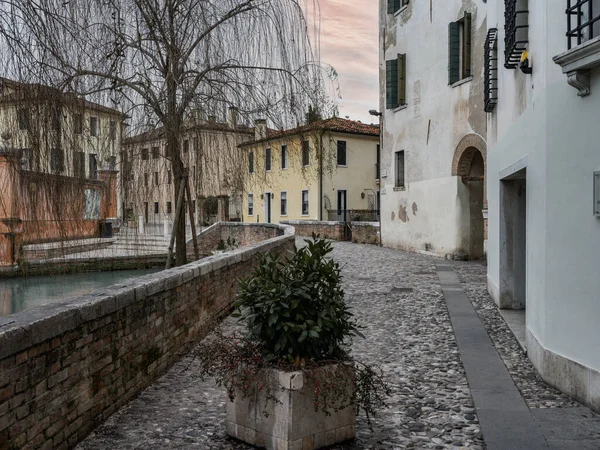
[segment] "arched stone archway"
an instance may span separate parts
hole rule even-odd
[[[485,247],[484,243],[487,238],[487,225],[486,170],[487,148],[484,140],[480,135],[470,134],[461,139],[455,151],[452,166],[452,175],[461,177],[468,190],[468,199],[464,198],[465,208],[470,212],[464,216],[468,223],[464,224],[464,235],[468,236],[466,244],[470,259],[477,259],[483,257],[485,253]]]

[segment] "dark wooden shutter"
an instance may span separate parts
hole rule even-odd
[[[406,0],[388,0],[388,11],[387,9],[388,14],[393,14],[397,12],[400,9],[403,4],[407,4],[409,2]]]
[[[451,22],[449,25],[449,62],[448,64],[449,80],[450,85],[460,80],[460,39],[459,22]]]
[[[386,105],[387,109],[392,109],[398,107],[398,61],[395,59],[386,61]]]
[[[394,7],[395,5],[395,0],[388,0],[388,11],[387,9],[388,14],[393,14],[395,11]]]
[[[398,57],[398,105],[406,105],[406,54],[399,54]]]
[[[471,55],[472,27],[472,21],[470,13],[465,13],[464,20],[464,28],[463,51],[463,77],[465,78],[470,77],[472,73],[471,66]]]

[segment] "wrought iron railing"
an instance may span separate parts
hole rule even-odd
[[[597,7],[599,4],[593,0],[567,0],[567,7],[566,11],[567,17],[567,27],[568,49],[581,44],[586,41],[600,35],[600,23],[595,23],[600,21],[600,11]],[[596,9],[594,6],[596,4]]]
[[[380,215],[380,211],[375,209],[371,210],[353,210],[336,209],[332,210],[328,210],[328,221],[349,222],[378,222]]]
[[[485,56],[484,57],[485,61],[484,78],[485,100],[485,104],[484,108],[486,112],[493,112],[497,104],[498,98],[498,63],[497,48],[496,44],[498,32],[497,28],[491,28],[488,32],[484,47]]]
[[[528,4],[528,0],[505,0],[505,67],[511,69],[518,68],[522,53],[527,48],[528,40],[528,23],[529,17]]]

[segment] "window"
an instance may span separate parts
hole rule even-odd
[[[110,138],[113,142],[114,141],[117,139],[117,125],[116,121],[110,121],[109,124],[109,130]]]
[[[568,49],[570,50],[573,46],[577,46],[595,37],[600,36],[600,1],[596,0],[585,0],[581,1],[567,0],[567,10],[568,30],[567,34],[568,40]]]
[[[254,212],[254,205],[253,194],[248,194],[248,214],[249,216],[253,216]]]
[[[400,10],[402,7],[406,6],[409,2],[409,0],[387,0],[388,4],[388,14],[393,14]]]
[[[51,148],[51,173],[61,173],[64,169],[64,151],[59,148]]]
[[[93,136],[98,136],[98,118],[96,117],[91,116],[89,119],[90,135]]]
[[[347,142],[345,141],[337,141],[337,165],[340,166],[347,166]]]
[[[250,174],[254,173],[254,154],[253,152],[249,152],[248,157],[248,170]]]
[[[89,167],[89,178],[93,180],[97,180],[97,159],[96,154],[90,154],[88,155]]]
[[[151,154],[152,152],[152,159],[158,159],[160,155],[159,151],[159,147],[152,147]]]
[[[171,214],[172,212],[172,202],[168,201],[167,203],[166,201],[166,212],[167,214]]]
[[[398,54],[396,59],[386,61],[386,109],[394,109],[406,104],[406,54]]]
[[[471,51],[472,29],[472,21],[470,13],[465,13],[464,17],[458,21],[449,23],[449,61],[448,65],[449,77],[449,84],[451,85],[466,78],[470,77],[472,73],[471,66]]]
[[[192,181],[193,183],[196,179],[196,168],[195,164],[192,168]]]
[[[288,165],[288,150],[287,145],[282,145],[281,148],[281,169],[287,169]]]
[[[116,170],[117,164],[117,160],[116,156],[110,156],[108,159],[109,165],[109,169],[112,170]]]
[[[51,126],[54,131],[60,132],[62,123],[62,109],[60,105],[56,105],[52,107],[52,109]]]
[[[28,131],[30,128],[29,110],[27,108],[23,108],[18,110],[17,114],[18,118],[18,122],[19,130],[24,131]]]
[[[405,187],[405,158],[404,151],[399,151],[395,153],[395,187]]]
[[[272,161],[271,148],[267,148],[265,151],[265,170],[267,171],[271,171],[271,165]]]
[[[147,187],[148,187],[148,180],[149,178],[148,173],[144,173],[144,186]]]
[[[75,114],[74,117],[74,133],[77,134],[83,134],[83,115],[81,114]]]
[[[495,28],[491,28],[488,32],[484,46],[484,99],[485,97],[484,110],[487,112],[493,112],[496,106],[498,99],[498,67],[497,44],[497,38],[498,30]]]
[[[280,210],[280,215],[283,216],[287,216],[287,192],[283,191],[280,194],[280,203],[281,205]]]
[[[148,160],[149,158],[149,153],[148,148],[142,148],[141,153],[141,159],[144,160]]]
[[[74,173],[75,177],[83,179],[84,177],[85,179],[85,153],[80,151],[76,151],[74,155]]]
[[[301,214],[304,215],[308,215],[309,213],[309,191],[307,190],[302,190],[301,197]]]
[[[158,202],[154,202],[154,214],[158,214],[159,212],[159,204]]]
[[[167,172],[167,184],[172,184],[172,177],[171,172],[169,169]]]
[[[514,69],[518,67],[520,62],[523,51],[526,50],[528,42],[528,20],[529,16],[528,5],[528,0],[505,0],[505,68]]]
[[[159,172],[155,171],[157,172],[154,172],[154,185],[157,186],[159,185]]]
[[[188,153],[189,149],[189,142],[187,139],[183,141],[183,153]]]
[[[302,165],[307,167],[310,163],[310,145],[308,140],[304,140],[306,141],[302,141]]]

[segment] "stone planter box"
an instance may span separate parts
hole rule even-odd
[[[329,416],[320,410],[316,412],[313,405],[314,395],[314,386],[306,380],[305,374],[301,372],[287,372],[271,369],[269,376],[271,387],[271,394],[277,401],[270,400],[265,402],[266,392],[256,390],[245,398],[239,392],[233,401],[227,400],[227,435],[257,447],[278,450],[311,450],[329,446],[355,438],[356,428],[356,415],[354,407],[349,407],[337,412],[332,412]]]

